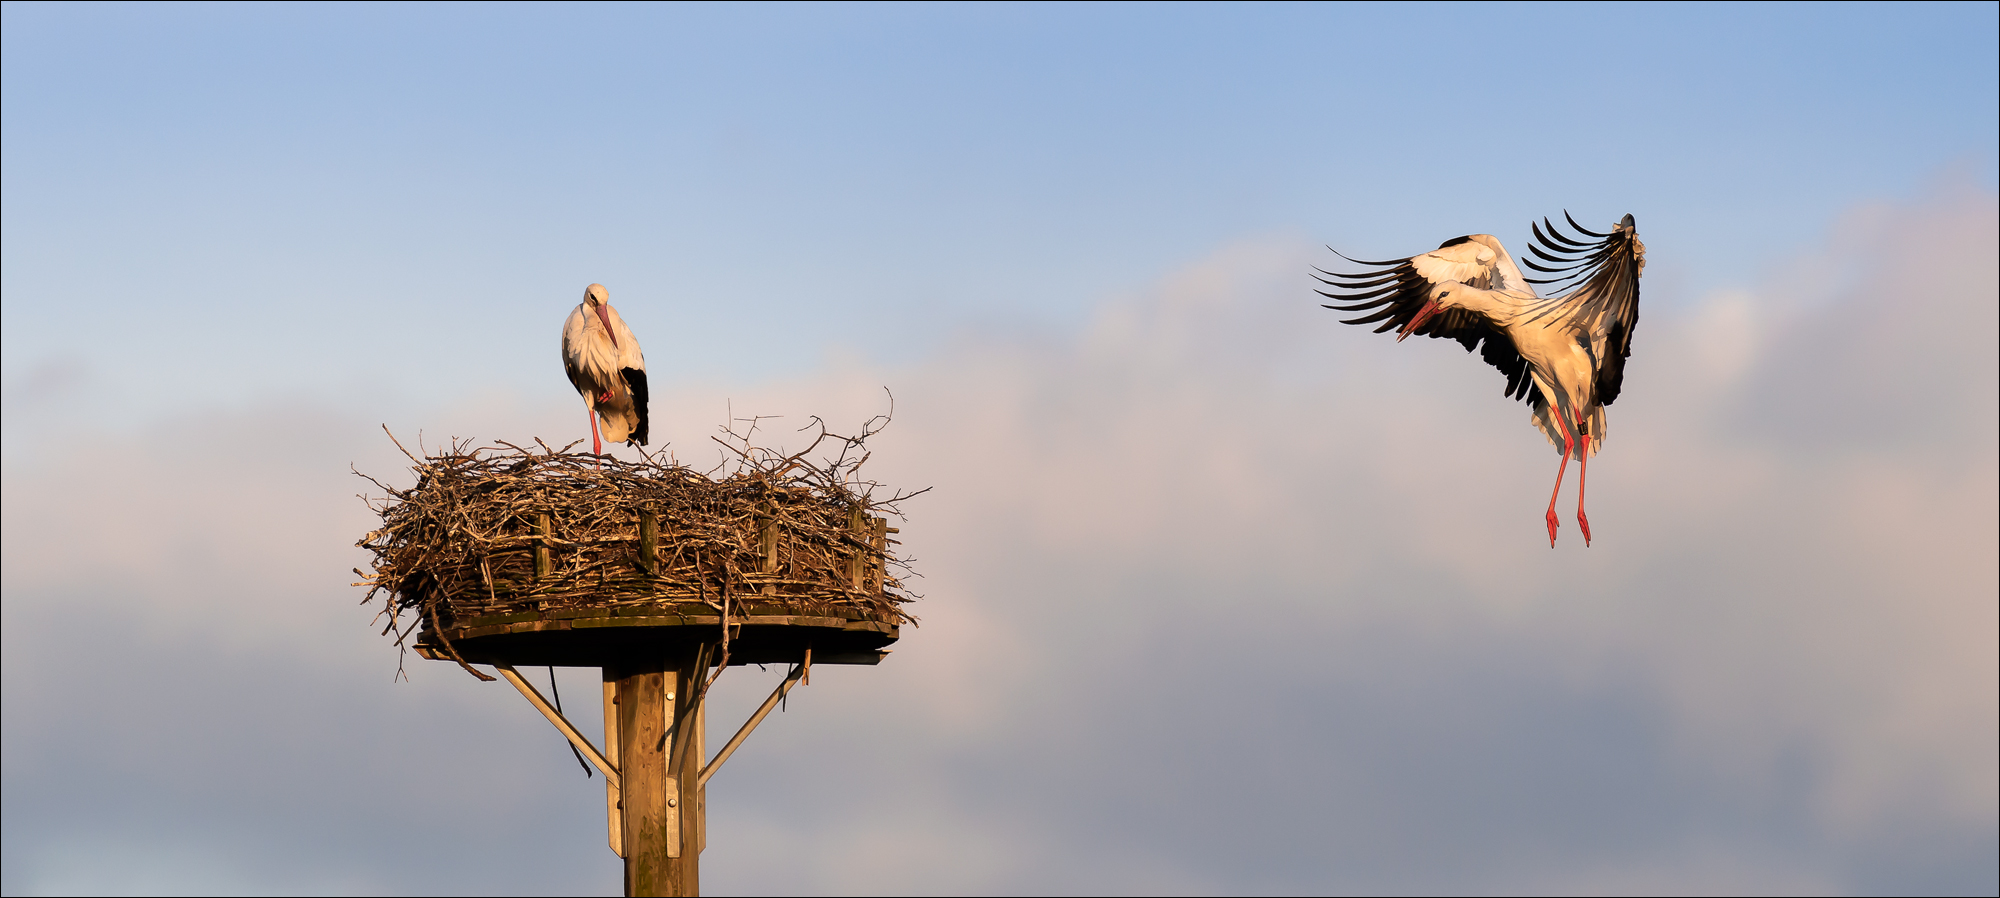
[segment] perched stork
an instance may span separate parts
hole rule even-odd
[[[635,336],[608,301],[608,291],[601,284],[588,285],[583,302],[567,316],[562,333],[562,356],[567,377],[586,401],[593,442],[593,454],[603,454],[598,425],[601,418],[603,437],[615,442],[626,441],[644,446],[648,440],[648,392],[643,355]]]
[[[1336,292],[1317,291],[1336,302],[1324,307],[1341,311],[1369,313],[1342,323],[1381,323],[1376,332],[1398,329],[1398,342],[1412,334],[1455,339],[1508,377],[1504,395],[1531,403],[1532,421],[1563,454],[1545,522],[1553,548],[1559,526],[1555,505],[1570,456],[1580,460],[1577,520],[1588,546],[1592,535],[1583,505],[1587,458],[1600,448],[1605,434],[1605,407],[1617,399],[1637,317],[1644,249],[1629,213],[1606,235],[1587,230],[1564,214],[1581,238],[1565,234],[1545,218],[1541,225],[1530,224],[1536,238],[1529,251],[1548,265],[1524,258],[1525,265],[1548,277],[1527,279],[1495,236],[1481,234],[1457,237],[1426,254],[1384,262],[1347,261],[1374,269],[1356,275],[1319,271],[1316,277]],[[1552,285],[1553,298],[1538,296],[1534,284]]]

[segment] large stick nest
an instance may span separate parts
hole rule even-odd
[[[807,613],[835,608],[858,610],[887,623],[915,622],[901,607],[916,597],[904,584],[913,572],[891,538],[886,516],[902,517],[896,503],[922,492],[888,493],[858,475],[868,456],[862,443],[888,421],[885,416],[870,421],[859,437],[841,437],[825,431],[803,452],[786,455],[754,447],[755,422],[742,434],[726,428],[728,457],[707,473],[655,457],[634,463],[539,445],[540,452],[506,443],[476,447],[464,442],[412,459],[416,485],[399,490],[367,476],[385,495],[364,498],[383,522],[357,544],[373,553],[372,572],[357,571],[368,588],[363,605],[384,594],[385,632],[401,645],[420,624],[436,630],[471,617],[580,608],[702,605],[728,616],[748,605]],[[811,455],[830,439],[840,448],[831,457]]]

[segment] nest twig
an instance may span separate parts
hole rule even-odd
[[[364,498],[383,523],[357,544],[373,553],[372,571],[361,572],[365,604],[384,594],[385,635],[393,633],[399,646],[421,625],[437,630],[468,617],[581,608],[701,605],[721,612],[725,622],[746,603],[804,613],[844,607],[890,623],[916,622],[902,607],[917,597],[906,588],[910,560],[897,554],[885,516],[902,517],[897,503],[924,492],[890,493],[857,475],[868,456],[864,442],[889,421],[886,415],[867,422],[858,437],[832,435],[816,417],[808,427],[820,430],[810,447],[788,456],[755,447],[757,418],[742,432],[724,427],[729,457],[708,473],[656,458],[629,462],[540,446],[540,452],[508,443],[476,447],[465,441],[422,457],[410,454],[416,485],[400,490],[361,474],[385,494]],[[837,451],[813,455],[830,440]]]

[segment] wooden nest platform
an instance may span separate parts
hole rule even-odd
[[[384,596],[385,633],[429,659],[450,659],[486,680],[471,664],[613,667],[711,644],[714,665],[798,662],[808,651],[818,663],[877,663],[908,622],[907,560],[897,556],[888,519],[911,493],[878,499],[879,485],[858,479],[863,431],[828,462],[755,450],[744,436],[725,469],[704,473],[670,461],[629,462],[560,450],[462,444],[413,460],[416,485],[399,490],[370,479],[386,495],[368,500],[383,522],[357,544],[373,553],[373,571],[356,570],[369,590],[362,603]]]

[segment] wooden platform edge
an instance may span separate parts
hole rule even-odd
[[[878,665],[892,650],[885,650],[815,653],[812,660],[815,665]],[[451,657],[439,647],[422,643],[412,645],[412,650],[424,659],[438,661],[452,661]],[[749,664],[758,662],[746,661],[739,661],[732,664]]]

